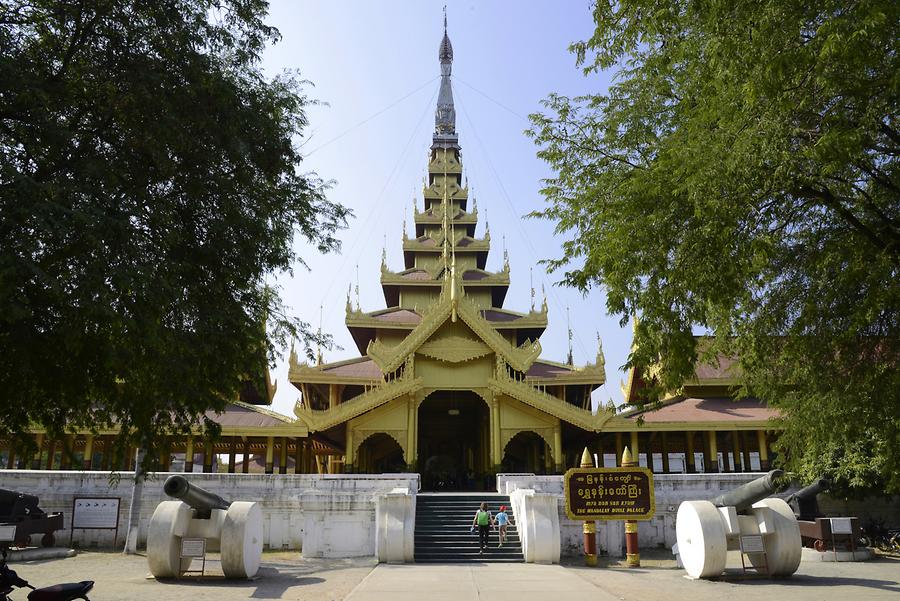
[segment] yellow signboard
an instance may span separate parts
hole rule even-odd
[[[567,471],[564,477],[564,486],[567,516],[574,520],[647,520],[653,517],[655,510],[655,498],[652,472],[646,468],[574,468]]]

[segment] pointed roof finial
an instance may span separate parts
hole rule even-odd
[[[358,264],[356,264],[356,283],[355,287],[356,305],[356,311],[361,311],[360,306],[359,283],[359,275]]]
[[[447,19],[446,4],[443,9],[444,17],[444,32],[439,53],[439,57],[441,64],[448,63],[452,63],[453,57],[453,52],[447,31]],[[448,71],[447,75],[449,75]]]
[[[596,365],[601,368],[605,370],[605,357],[603,352],[602,343],[599,332],[598,330],[596,334],[597,342],[597,348]]]
[[[530,284],[531,306],[531,311],[533,312],[535,308],[535,289],[533,283],[533,267],[530,267],[529,270]],[[506,256],[506,250],[504,247],[504,256]],[[505,237],[504,239],[504,245],[505,243]]]
[[[435,115],[435,132],[432,149],[439,145],[444,148],[453,147],[458,149],[455,126],[455,111],[450,78],[452,69],[453,55],[452,45],[447,32],[446,17],[446,8],[445,6],[444,19],[444,32],[439,51],[439,57],[441,73],[441,81]]]
[[[568,348],[567,363],[570,367],[574,365],[572,344],[573,338],[573,334],[570,322],[569,308],[567,305],[566,309],[566,313],[568,336]]]
[[[289,366],[292,367],[297,366],[299,362],[298,357],[296,353],[295,346],[295,341],[293,337],[291,343],[289,359]]]
[[[317,365],[322,365],[322,351],[321,347],[322,333],[323,309],[323,305],[324,304],[320,303],[320,316],[319,325],[317,333]]]
[[[542,295],[543,299],[542,304],[542,312],[546,314],[547,312],[548,314],[548,304],[546,292],[544,284],[542,282]]]

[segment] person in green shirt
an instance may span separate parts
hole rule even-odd
[[[482,502],[479,509],[474,516],[472,526],[478,528],[479,534],[480,554],[483,554],[485,549],[488,545],[489,532],[494,522],[492,515],[487,509],[487,502]]]

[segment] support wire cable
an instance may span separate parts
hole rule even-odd
[[[325,303],[339,275],[343,273],[351,256],[358,262],[361,250],[365,246],[360,243],[368,242],[373,232],[377,230],[380,223],[387,211],[382,210],[373,223],[372,216],[393,179],[408,152],[413,140],[421,127],[421,125],[437,94],[437,89],[435,89],[428,101],[413,130],[402,150],[393,168],[377,196],[373,200],[365,219],[358,223],[367,226],[365,235],[354,236],[354,243],[346,254],[342,253],[343,260],[339,268],[333,272],[324,293],[321,298],[321,302],[327,306],[326,316],[330,317],[333,307],[340,304]]]
[[[435,76],[421,85],[394,101],[392,103],[352,126],[341,133],[313,149],[308,153],[303,156],[307,158],[318,151],[328,146],[334,142],[342,138],[353,131],[389,110],[435,81],[439,76]]]
[[[457,90],[456,99],[479,147],[484,155],[488,167],[498,185],[500,191],[513,218],[514,223],[530,252],[532,261],[538,265],[537,252],[529,237],[522,227],[520,222],[521,216],[517,215],[508,193],[494,166],[489,153],[478,135],[477,129],[471,119],[462,100],[462,95]],[[591,356],[576,330],[574,334],[576,342],[581,350],[589,357]],[[554,291],[554,286],[550,285],[550,294],[557,309],[564,306]],[[496,104],[508,110],[513,114],[522,117],[501,103],[494,101],[483,92],[479,92]],[[605,377],[602,387],[604,392],[607,397],[611,398]],[[543,277],[541,281],[547,281]],[[598,409],[603,408],[598,405]],[[467,84],[470,88],[475,89]]]

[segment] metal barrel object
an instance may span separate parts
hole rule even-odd
[[[196,510],[205,511],[209,511],[215,509],[227,510],[231,504],[218,495],[211,493],[196,485],[192,485],[187,479],[180,475],[171,475],[166,480],[164,484],[164,492],[171,497],[180,500]]]
[[[0,489],[0,516],[23,515],[29,514],[38,508],[39,498],[33,495],[5,489]]]
[[[827,490],[830,486],[830,480],[823,478],[821,478],[791,494],[786,498],[786,502],[790,503],[795,500],[799,501],[814,498],[820,493]]]
[[[773,494],[777,490],[776,480],[784,475],[783,470],[778,469],[770,471],[763,476],[716,497],[711,502],[718,507],[733,506],[739,512],[747,509],[757,502]]]

